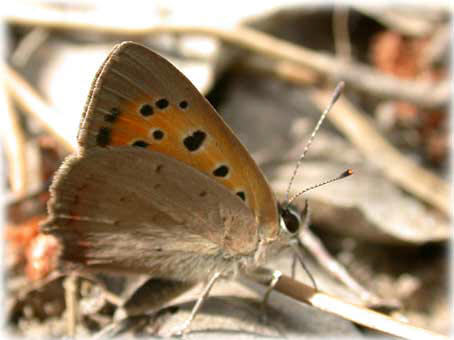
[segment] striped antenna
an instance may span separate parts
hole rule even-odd
[[[309,139],[306,144],[302,153],[296,165],[290,180],[286,193],[286,201],[289,202],[289,196],[290,190],[302,161],[304,158],[313,141],[313,140],[325,118],[333,106],[340,96],[346,84],[342,81],[337,84],[334,93],[328,105],[323,112],[316,125]]]
[[[307,188],[292,196],[287,202],[287,204],[289,204],[297,198],[306,192],[319,187],[327,184],[344,178],[349,176],[353,174],[353,173],[352,169],[348,169],[342,173],[338,176],[334,178],[325,181],[316,185]]]

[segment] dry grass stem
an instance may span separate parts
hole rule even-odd
[[[356,63],[347,63],[341,59],[325,53],[320,53],[247,27],[239,27],[229,30],[210,27],[159,25],[150,25],[150,23],[121,21],[121,27],[115,17],[89,15],[85,12],[69,11],[64,12],[49,8],[26,6],[21,6],[20,3],[12,6],[6,16],[7,23],[61,29],[98,31],[109,33],[137,36],[160,34],[181,34],[209,36],[271,58],[284,60],[308,67],[336,81],[342,80],[363,91],[381,97],[406,100],[425,107],[437,107],[448,104],[450,89],[448,80],[439,83],[403,80],[381,73],[365,65]]]
[[[2,111],[6,113],[2,116],[5,118],[1,126],[3,144],[5,148],[5,154],[8,160],[8,169],[10,189],[15,197],[23,197],[27,193],[29,188],[28,184],[26,150],[26,140],[16,112],[13,108],[7,94],[7,91],[3,90],[0,102],[2,106]]]
[[[447,183],[436,175],[428,170],[423,168],[402,154],[383,137],[379,133],[363,113],[346,98],[341,97],[331,111],[328,117],[336,126],[364,155],[368,160],[378,166],[389,179],[405,190],[413,194],[422,200],[438,209],[449,216],[451,208],[449,200],[449,187]],[[322,110],[329,101],[332,95],[332,91],[313,90],[312,95],[312,99],[316,106]]]
[[[11,68],[4,65],[3,69],[7,86],[12,96],[21,107],[25,111],[31,115],[35,119],[40,122],[45,129],[60,142],[63,147],[70,152],[76,149],[76,141],[71,140],[63,133],[67,130],[64,115],[53,110],[34,90],[30,84]]]
[[[344,319],[349,320],[355,323],[383,333],[406,339],[447,340],[448,338],[444,336],[391,318],[385,315],[357,305],[346,302],[320,291],[316,291],[311,287],[293,279],[285,275],[281,275],[274,289],[278,292],[303,303],[308,304],[318,309],[338,316]],[[247,286],[252,283],[248,280],[242,280]],[[262,285],[268,286],[269,282],[261,281]],[[254,283],[258,283],[257,279],[253,279]],[[268,275],[269,279],[271,279],[271,275]],[[261,269],[265,272],[268,270]]]

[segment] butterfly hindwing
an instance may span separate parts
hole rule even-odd
[[[161,153],[126,146],[111,149],[97,148],[86,152],[82,157],[70,156],[58,172],[51,189],[52,196],[49,205],[50,218],[46,222],[43,230],[59,237],[64,243],[62,259],[81,264],[86,268],[144,273],[159,277],[186,280],[203,278],[214,269],[221,269],[232,264],[229,260],[240,256],[252,256],[258,245],[258,230],[255,219],[250,210],[224,187],[199,171]]]
[[[264,176],[247,151],[212,107],[183,74],[166,60],[143,46],[131,42],[127,42],[116,46],[99,71],[93,84],[82,121],[78,138],[82,154],[92,148],[113,148],[126,145],[159,152],[184,163],[207,175],[228,189],[230,193],[240,198],[251,210],[261,226],[261,234],[270,239],[274,238],[278,232],[278,217],[275,199]]]

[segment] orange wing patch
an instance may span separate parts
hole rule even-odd
[[[178,103],[170,103],[164,98],[155,101],[151,98],[147,98],[138,104],[128,103],[123,107],[113,111],[114,115],[110,113],[106,115],[106,120],[112,120],[112,127],[109,132],[100,131],[99,138],[101,145],[117,146],[128,145],[146,148],[163,153],[194,167],[214,178],[237,194],[242,199],[247,200],[243,189],[246,185],[236,169],[225,158],[226,154],[222,154],[222,145],[216,142],[219,138],[201,124],[195,121],[195,116],[191,121],[188,101],[182,101]],[[248,200],[248,204],[254,203]]]

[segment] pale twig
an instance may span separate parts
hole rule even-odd
[[[387,304],[383,300],[365,288],[351,276],[342,264],[341,264],[329,253],[320,240],[309,228],[300,234],[300,240],[305,249],[307,249],[320,264],[327,271],[346,286],[351,289],[352,292],[359,295],[359,297],[369,305],[380,305]]]
[[[301,223],[303,227],[297,236],[298,243],[300,253],[305,249],[311,253],[312,255],[321,266],[334,277],[349,288],[370,306],[380,306],[389,305],[388,301],[385,301],[366,289],[353,278],[348,272],[328,251],[324,246],[320,239],[309,229],[310,213],[308,202],[306,200],[303,214],[301,215],[305,217],[305,221]],[[295,270],[294,266],[296,262],[295,256],[293,256],[291,278],[295,279]],[[397,303],[393,301],[393,305],[397,305]]]
[[[140,36],[158,34],[174,34],[199,35],[213,37],[274,59],[291,62],[306,67],[335,80],[343,80],[347,82],[353,87],[376,96],[390,98],[406,100],[422,106],[431,107],[439,107],[448,103],[450,92],[449,81],[436,82],[402,80],[379,72],[363,64],[346,62],[329,54],[314,51],[290,42],[250,28],[240,27],[230,30],[221,29],[213,27],[158,25],[154,25],[147,22],[136,22],[126,21],[123,16],[121,21],[114,17],[98,15],[96,16],[78,12],[61,12],[47,8],[36,6],[23,6],[7,13],[5,19],[10,23],[62,29],[99,31],[133,36]]]
[[[67,335],[70,337],[74,337],[76,332],[77,316],[78,311],[77,304],[77,283],[78,279],[75,274],[71,274],[65,278],[63,285],[65,293],[66,315],[66,319]]]
[[[30,58],[33,54],[46,40],[49,36],[50,32],[46,29],[37,27],[39,28],[32,29],[23,39],[21,39],[16,48],[12,54],[11,59],[12,64],[18,67],[24,67],[28,62]]]
[[[67,151],[73,151],[76,146],[76,141],[70,140],[63,132],[68,130],[65,128],[67,124],[64,115],[55,111],[33,90],[32,86],[25,81],[20,75],[11,68],[3,64],[3,73],[5,77],[6,84],[12,96],[23,110],[33,116],[36,120],[40,122],[45,129],[58,140],[60,141],[62,146],[66,148]]]
[[[349,303],[320,291],[316,291],[311,287],[298,281],[292,279],[285,275],[281,275],[275,286],[276,291],[303,303],[308,304],[318,309],[338,316],[351,321],[355,323],[386,334],[392,335],[406,339],[447,340],[447,337],[391,318],[385,315],[360,306]],[[263,290],[268,286],[272,279],[272,272],[268,270],[268,280],[259,279],[255,276],[243,277],[242,282],[249,286],[259,283],[264,286],[259,287]],[[261,271],[266,272],[266,269],[260,268]]]
[[[445,55],[447,60],[447,56],[450,51],[451,37],[452,33],[452,29],[451,24],[445,24],[437,29],[431,38],[426,48],[422,52],[421,63],[421,67],[424,68],[430,67],[431,64],[436,63],[441,61]]]
[[[379,133],[363,113],[346,98],[342,96],[332,109],[328,119],[360,150],[369,161],[379,167],[388,178],[407,191],[440,210],[449,216],[451,208],[449,200],[449,188],[447,183],[436,175],[418,165],[407,157],[403,155],[383,137]],[[313,90],[311,94],[311,99],[320,110],[323,110],[326,105],[330,101],[332,96],[330,91]]]
[[[350,39],[349,32],[348,22],[349,18],[349,7],[340,7],[337,5],[334,6],[333,15],[332,22],[333,20],[333,28],[334,42],[336,53],[340,58],[348,62],[352,61],[352,56]]]
[[[299,85],[303,84],[306,85],[316,85],[322,78],[320,74],[306,67],[301,66],[291,62],[274,60],[256,56],[258,57],[254,57],[248,58],[237,65],[235,68],[241,71],[254,72],[261,74],[269,74]]]
[[[1,94],[0,104],[2,107],[1,111],[4,112],[4,119],[1,125],[1,134],[5,150],[5,154],[8,160],[8,172],[10,188],[15,198],[22,197],[27,193],[29,188],[28,183],[26,151],[26,142],[24,134],[17,115],[11,104],[10,99],[7,95],[7,91],[3,88]]]

